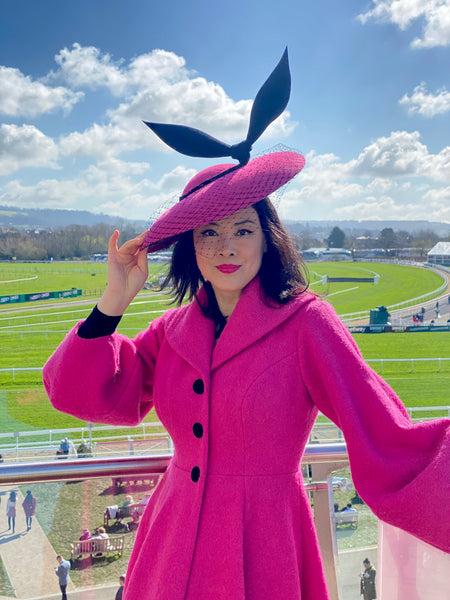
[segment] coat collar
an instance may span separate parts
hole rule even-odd
[[[171,313],[166,326],[166,334],[167,340],[177,353],[209,379],[210,373],[278,326],[315,297],[308,293],[302,294],[297,298],[284,305],[268,305],[264,300],[259,277],[255,277],[245,288],[216,345],[214,347],[214,322],[203,315],[197,300]],[[199,292],[198,297],[200,302],[206,302],[206,291],[202,288]]]

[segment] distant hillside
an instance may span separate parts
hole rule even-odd
[[[396,232],[401,231],[405,231],[411,234],[417,234],[418,231],[430,230],[440,237],[447,237],[450,233],[450,223],[436,222],[432,222],[424,220],[383,220],[379,221],[371,220],[364,221],[348,220],[341,220],[331,221],[326,220],[322,221],[284,221],[290,230],[294,233],[307,229],[313,235],[317,237],[327,237],[332,228],[336,226],[343,230],[346,235],[353,236],[360,236],[369,233],[375,236],[379,234],[384,228],[391,228]]]
[[[53,229],[70,225],[86,225],[91,226],[100,223],[110,224],[114,226],[124,222],[130,222],[130,220],[104,214],[95,214],[88,211],[69,210],[61,209],[56,210],[52,209],[38,209],[30,208],[24,209],[13,207],[0,205],[0,227],[9,227],[21,230],[38,229]],[[145,229],[146,225],[146,221],[131,221]]]
[[[24,209],[0,205],[0,227],[12,227],[20,230],[39,229],[45,229],[49,230],[70,225],[86,225],[90,226],[100,223],[116,226],[123,222],[132,223],[144,229],[148,226],[148,222],[144,220],[131,221],[127,219],[103,214],[97,214],[87,211],[57,209],[38,209],[30,208]],[[322,221],[285,221],[289,228],[294,234],[307,228],[312,235],[319,237],[327,237],[334,226],[340,227],[346,235],[355,236],[363,235],[369,232],[373,235],[378,235],[383,228],[391,228],[395,231],[406,231],[412,234],[422,230],[431,230],[440,237],[447,237],[450,232],[450,223],[406,220],[402,221],[397,220],[387,221],[359,221],[353,220],[331,221],[324,220]]]

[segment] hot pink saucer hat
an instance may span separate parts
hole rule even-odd
[[[290,93],[290,75],[286,49],[284,54],[277,66],[258,93],[253,104],[247,138],[239,144],[230,146],[198,130],[183,126],[152,123],[145,122],[163,141],[176,150],[190,156],[212,157],[229,156],[239,160],[239,164],[220,164],[211,166],[201,171],[191,179],[185,188],[179,202],[166,211],[151,225],[142,245],[149,253],[167,248],[177,241],[180,234],[225,217],[260,201],[284,185],[300,172],[306,161],[301,154],[291,151],[274,152],[249,160],[252,145],[272,121],[282,113],[287,104]]]

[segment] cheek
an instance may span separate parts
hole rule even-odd
[[[206,260],[204,255],[199,252],[197,252],[197,248],[195,248],[195,254],[197,266],[200,272],[205,279],[207,279],[207,273],[208,261]]]
[[[217,238],[212,236],[203,238],[204,237],[196,237],[194,232],[194,246],[197,263],[201,258],[206,259],[210,259],[214,257],[217,251],[217,247],[219,243]]]

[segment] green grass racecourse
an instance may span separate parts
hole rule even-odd
[[[69,302],[52,301],[5,305],[0,308],[0,368],[41,367],[72,326],[86,316],[104,286],[106,279],[106,265],[93,263],[69,263],[23,264],[2,263],[0,267],[0,295],[60,290],[76,287],[83,289],[84,296]],[[328,299],[341,314],[371,308],[380,304],[389,305],[433,291],[441,285],[442,279],[430,270],[379,263],[314,263],[310,268],[312,281],[318,281],[319,275],[360,277],[375,272],[380,275],[379,284],[367,283],[333,283],[326,286],[314,285],[313,289],[319,293],[329,293]],[[0,373],[0,420],[3,432],[47,428],[68,428],[82,425],[77,419],[58,413],[51,408],[43,390],[40,371],[26,371],[14,373]],[[384,365],[382,375],[399,394],[407,406],[436,406],[448,403],[449,365],[443,362],[439,371],[437,362],[416,365],[413,372],[410,364]],[[354,335],[366,359],[379,358],[439,358],[450,356],[450,337],[447,332],[417,334]],[[142,291],[120,322],[119,331],[130,336],[147,327],[148,323],[170,307],[169,297],[161,294]],[[155,278],[165,268],[161,265],[150,265],[151,277]],[[371,365],[380,372],[380,364]],[[152,411],[148,419],[155,419]]]
[[[384,263],[364,263],[343,262],[339,263],[313,263],[309,265],[311,275],[312,289],[321,294],[328,294],[328,300],[335,308],[338,314],[346,314],[374,308],[381,305],[388,306],[421,296],[439,287],[442,282],[442,278],[434,272],[423,268]],[[331,277],[373,277],[379,275],[379,284],[355,282],[335,283],[321,285],[319,282],[322,275],[327,275]]]

